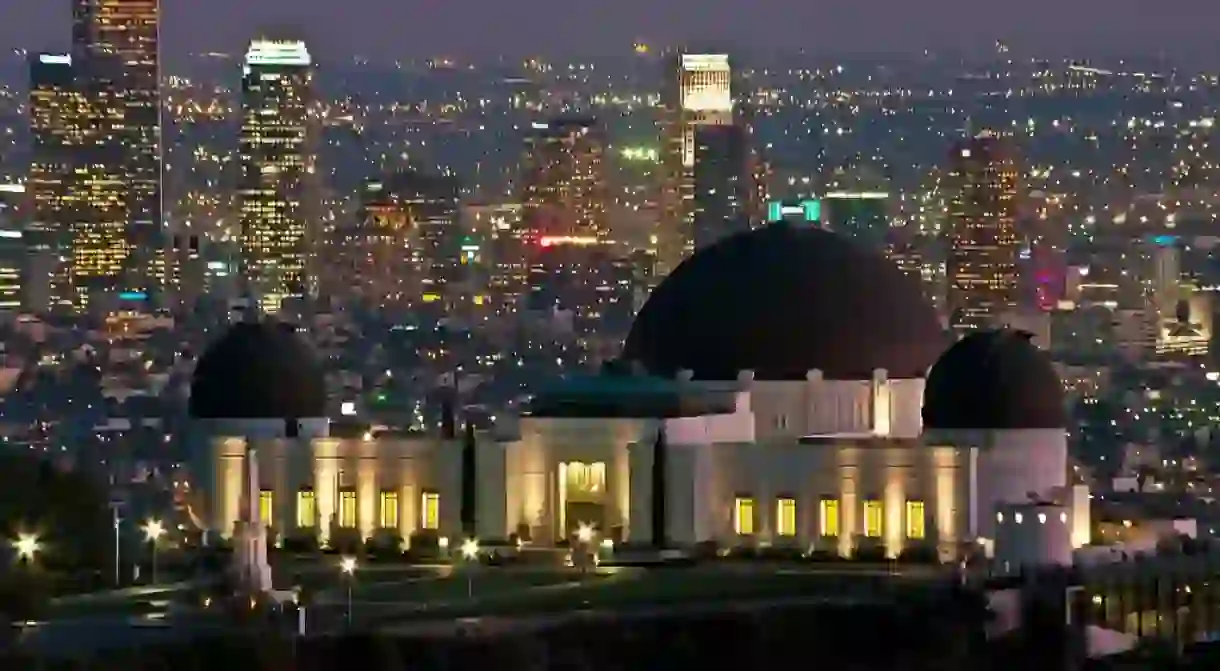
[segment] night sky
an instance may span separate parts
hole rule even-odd
[[[756,0],[444,0],[163,0],[164,30],[169,58],[192,51],[236,50],[262,28],[304,36],[324,58],[356,55],[383,58],[453,54],[525,53],[598,55],[625,52],[636,37],[659,43],[687,40],[717,40],[750,49],[768,46],[852,53],[906,53],[928,48],[977,50],[1000,37],[1019,49],[1066,53],[1097,52],[1154,55],[1162,51],[1201,58],[1201,66],[1220,51],[1216,31],[1220,23],[1220,2],[1214,0]],[[67,40],[70,0],[0,0],[0,46],[32,49],[63,48]]]

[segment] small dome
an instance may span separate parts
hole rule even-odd
[[[218,340],[211,344],[198,361],[192,381],[189,408],[191,416],[199,419],[298,418],[325,417],[326,398],[324,376],[321,366],[312,350],[297,334],[293,326],[282,322],[237,322]]]
[[[868,380],[880,368],[891,378],[922,378],[948,342],[933,309],[925,300],[917,280],[901,273],[892,262],[835,234],[817,228],[777,223],[728,237],[685,260],[653,292],[635,320],[621,358],[640,363],[650,374],[667,377],[688,369],[696,380],[737,380],[741,371],[753,371],[756,380],[803,380],[814,368],[830,380]]]
[[[957,342],[944,353],[929,372],[925,387],[922,415],[925,429],[1037,429],[1066,428],[1067,421],[1063,388],[1049,355],[1031,342],[1032,335],[1022,331],[1002,329],[973,332]]]

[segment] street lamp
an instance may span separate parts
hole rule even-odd
[[[468,562],[473,562],[478,559],[479,551],[479,544],[476,538],[468,538],[462,543],[461,550],[462,557]],[[473,573],[467,570],[467,593],[468,599],[473,599]]]
[[[594,560],[593,555],[594,550],[592,544],[595,534],[595,530],[593,526],[586,523],[582,522],[578,524],[576,535],[580,548],[581,553],[580,558],[580,564],[581,572],[584,573],[588,571],[588,565]]]
[[[357,561],[355,557],[348,556],[341,558],[339,565],[341,572],[345,577],[347,584],[347,606],[346,619],[350,627],[352,621],[353,602],[352,599],[352,584],[354,581],[354,574],[357,568]]]
[[[32,562],[36,554],[41,551],[41,544],[36,534],[22,533],[12,543],[19,560],[25,563]]]
[[[154,519],[150,519],[144,524],[143,529],[146,538],[151,545],[152,561],[152,584],[157,583],[157,561],[158,539],[166,532],[161,521]]]
[[[469,561],[477,558],[479,551],[479,544],[477,540],[473,538],[469,538],[462,543],[461,550],[463,558]]]

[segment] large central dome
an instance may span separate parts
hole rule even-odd
[[[200,419],[247,418],[299,419],[325,417],[326,395],[324,371],[313,351],[297,334],[293,326],[280,322],[237,322],[218,340],[210,345],[197,363],[193,377],[189,406],[191,416]]]
[[[933,311],[923,298],[918,281],[903,274],[887,259],[869,252],[836,235],[819,229],[777,223],[727,238],[687,259],[655,289],[633,324],[622,358],[641,363],[650,373],[668,376],[685,369],[693,371],[696,380],[733,380],[742,370],[752,370],[759,380],[802,380],[810,370],[819,369],[825,379],[869,380],[876,369],[884,369],[890,378],[922,378],[948,343]]]

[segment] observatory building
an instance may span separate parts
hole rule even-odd
[[[952,344],[915,282],[885,260],[827,231],[779,223],[726,238],[687,259],[657,287],[639,314],[619,360],[599,375],[576,377],[536,391],[514,437],[476,436],[474,465],[465,465],[453,430],[440,437],[329,437],[322,412],[323,376],[307,347],[282,326],[238,325],[201,358],[190,401],[207,446],[201,477],[206,522],[224,536],[240,521],[243,446],[253,427],[268,426],[269,449],[260,449],[260,506],[275,535],[310,534],[325,542],[337,533],[395,532],[408,542],[422,534],[456,537],[474,530],[482,539],[516,538],[539,544],[556,543],[584,523],[616,542],[651,542],[654,520],[664,520],[663,538],[674,545],[788,545],[849,555],[866,546],[893,556],[918,545],[955,557],[964,547],[992,547],[998,513],[1006,506],[1040,503],[1061,505],[1076,540],[1080,494],[1068,486],[1062,387],[1047,357],[1017,331],[978,332]],[[463,487],[477,489],[471,520],[465,520]],[[664,492],[663,514],[658,517],[654,491]]]

